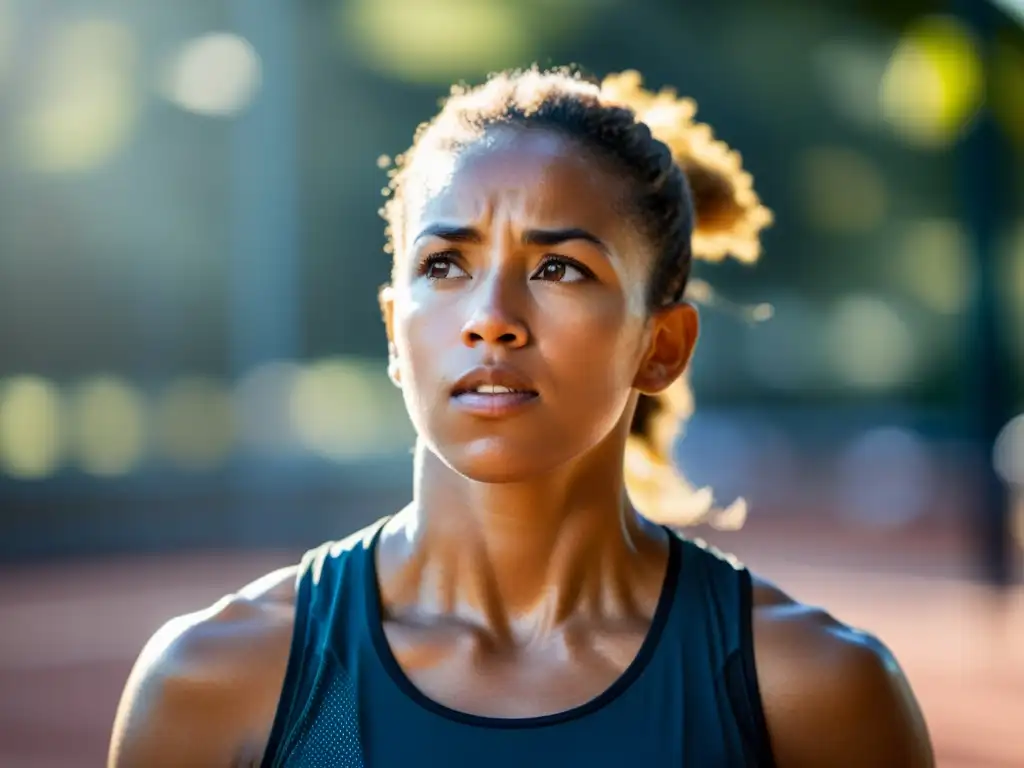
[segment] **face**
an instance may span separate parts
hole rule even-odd
[[[555,469],[587,453],[614,434],[625,434],[636,391],[658,392],[683,371],[696,338],[696,314],[687,306],[652,314],[645,307],[647,279],[653,264],[649,246],[626,211],[626,183],[566,139],[547,132],[506,128],[491,133],[458,154],[415,160],[405,189],[404,241],[397,243],[392,287],[385,297],[384,312],[392,347],[391,367],[420,438],[455,471],[481,482],[516,482]]]

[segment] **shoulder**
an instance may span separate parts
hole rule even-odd
[[[878,638],[840,623],[825,611],[796,602],[773,585],[755,578],[753,608],[754,642],[758,681],[775,760],[780,768],[805,765],[829,765],[838,768],[927,768],[934,765],[927,729],[916,700],[898,664],[890,651]]]
[[[259,763],[275,715],[290,649],[299,566],[292,566],[267,575],[206,609],[172,619],[154,634],[142,651],[128,679],[115,719],[108,766],[120,768],[196,765],[246,765]]]

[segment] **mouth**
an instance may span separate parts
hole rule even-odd
[[[507,415],[539,399],[539,394],[527,377],[518,371],[506,366],[476,368],[461,378],[452,391],[452,399],[461,409],[483,416],[500,416]]]
[[[524,395],[537,396],[537,392],[526,389],[518,389],[502,385],[484,384],[473,387],[457,389],[453,391],[453,396],[458,397],[469,394],[480,395]]]

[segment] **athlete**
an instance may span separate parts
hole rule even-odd
[[[389,343],[389,376],[401,390],[416,433],[413,500],[406,508],[347,538],[309,551],[298,565],[267,575],[204,610],[169,621],[146,645],[127,683],[115,722],[109,757],[110,768],[405,766],[562,768],[566,766],[921,768],[935,764],[925,723],[899,666],[881,642],[793,599],[719,552],[652,521],[696,509],[683,478],[673,477],[668,449],[689,403],[685,374],[698,334],[698,312],[684,299],[692,258],[756,260],[761,230],[771,221],[737,155],[694,119],[694,102],[644,90],[635,72],[594,83],[570,71],[532,69],[495,75],[480,87],[456,90],[392,169],[387,219],[393,278],[380,297]]]

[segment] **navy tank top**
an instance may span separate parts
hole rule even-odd
[[[564,768],[568,765],[712,768],[752,767],[771,768],[773,764],[755,673],[752,634],[752,587],[750,573],[733,559],[708,546],[670,533],[670,556],[664,584],[649,632],[633,662],[613,685],[589,702],[557,714],[517,719],[482,717],[455,711],[426,697],[404,675],[386,642],[373,550],[384,520],[342,541],[327,543],[303,556],[298,582],[295,625],[282,693],[262,765],[268,768],[404,768],[410,766],[514,768]]]

